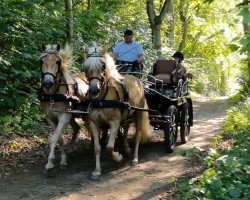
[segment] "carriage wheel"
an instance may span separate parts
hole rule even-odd
[[[187,143],[189,139],[190,127],[189,121],[190,117],[189,114],[190,106],[188,102],[187,102],[185,103],[184,103],[181,114],[180,127],[180,133],[181,141],[183,144]]]
[[[165,144],[166,150],[168,153],[172,153],[173,152],[176,145],[177,136],[178,130],[177,122],[178,118],[178,114],[177,110],[175,106],[171,105],[167,110],[167,111],[166,115],[170,117],[170,123],[166,124],[163,129],[164,133]]]

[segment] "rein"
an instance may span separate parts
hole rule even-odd
[[[45,94],[38,94],[38,100],[42,102],[48,102],[52,101],[57,102],[68,102],[79,103],[79,99],[75,96],[71,96],[64,94],[51,94],[53,95]]]
[[[132,106],[127,102],[120,101],[116,100],[86,100],[84,101],[80,104],[89,109],[94,108],[103,108],[101,109],[110,108],[116,108],[123,109],[136,110],[148,112],[149,111],[154,112],[160,115],[162,115],[159,111],[151,109],[142,108],[140,107]]]

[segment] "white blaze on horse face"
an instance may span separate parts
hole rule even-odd
[[[42,59],[43,63],[42,70],[43,73],[51,73],[55,75],[56,77],[56,73],[58,72],[60,66],[58,66],[58,61],[60,61],[58,57],[56,55],[52,54],[43,58]]]
[[[47,56],[46,55],[43,59],[42,57],[43,64],[42,62],[42,73],[44,74],[43,79],[43,83],[45,86],[44,88],[46,91],[50,89],[54,83],[54,79],[56,76],[59,70],[59,62],[57,61],[60,61],[58,57],[56,55],[52,54]]]

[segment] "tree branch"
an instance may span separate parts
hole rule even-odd
[[[153,0],[147,0],[146,4],[147,12],[149,19],[149,21],[151,25],[152,26],[156,25],[155,24],[154,20],[156,16],[154,5]]]
[[[162,8],[160,12],[159,18],[160,16],[160,21],[162,22],[169,7],[171,3],[171,0],[165,0]]]

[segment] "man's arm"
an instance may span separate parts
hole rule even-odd
[[[116,54],[117,53],[113,52],[112,51],[111,56],[115,61],[117,56]]]
[[[138,57],[137,55],[138,59],[138,63],[142,63],[144,60],[145,59],[144,52],[142,45],[138,43],[138,51],[137,49]]]
[[[144,54],[140,54],[139,56],[138,54],[138,62],[141,63],[145,60],[145,58]]]

